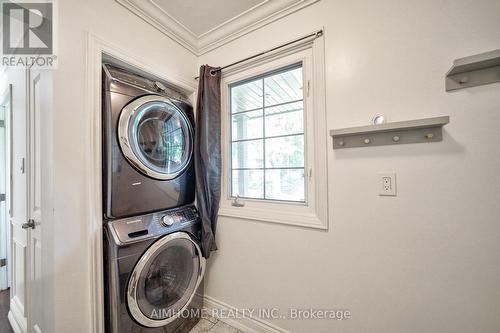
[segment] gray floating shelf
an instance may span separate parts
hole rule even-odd
[[[417,143],[442,141],[442,127],[449,123],[449,116],[438,117],[415,120],[388,123],[384,124],[330,130],[330,134],[333,139],[333,148],[335,149],[399,144]]]
[[[463,58],[456,59],[452,67],[446,75],[446,91],[450,91],[459,89],[500,82],[500,49],[493,51],[484,53]]]

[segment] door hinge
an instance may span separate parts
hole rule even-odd
[[[5,267],[7,265],[7,261],[6,258],[2,258],[1,260],[0,258],[0,267]]]
[[[307,97],[309,97],[310,93],[310,80],[308,80],[307,83]]]

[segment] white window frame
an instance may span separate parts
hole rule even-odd
[[[326,124],[325,89],[324,44],[323,35],[293,45],[272,54],[261,57],[251,62],[224,72],[221,83],[222,101],[222,173],[221,196],[219,215],[242,219],[278,223],[322,229],[328,229],[327,166],[327,146],[328,140]],[[230,197],[231,134],[230,86],[234,83],[270,72],[302,61],[304,85],[304,118],[305,122],[304,149],[305,202],[278,201],[265,199],[238,199],[238,205],[235,204],[235,198]]]

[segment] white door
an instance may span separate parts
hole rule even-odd
[[[10,78],[12,82],[12,97],[11,112],[12,120],[12,167],[11,171],[12,187],[11,218],[10,216],[11,228],[11,296],[9,316],[9,321],[16,332],[27,332],[27,315],[28,311],[27,300],[27,274],[29,250],[28,245],[28,231],[22,227],[27,222],[27,207],[26,202],[27,198],[26,179],[26,155],[28,147],[27,134],[29,108],[28,101],[28,90],[29,86],[28,71],[22,70],[13,70],[10,74]]]
[[[28,232],[29,252],[27,269],[28,273],[28,328],[27,333],[39,333],[43,331],[44,300],[43,283],[44,274],[42,256],[42,230],[45,205],[50,187],[50,170],[46,167],[49,156],[50,142],[47,142],[50,135],[47,131],[52,127],[46,122],[50,117],[52,102],[52,79],[50,70],[31,70],[29,72],[29,82],[28,97],[29,105],[27,135],[28,146],[26,159],[27,175],[27,210],[28,220],[26,225]]]
[[[10,214],[10,154],[10,115],[11,95],[10,86],[1,98],[0,103],[0,291],[10,287],[9,276],[9,272],[7,264],[10,265],[9,258],[10,250],[10,230],[9,226]]]
[[[52,293],[50,281],[46,277],[50,247],[45,246],[42,261],[42,232],[48,232],[49,227],[42,228],[42,224],[52,220],[52,206],[51,181],[52,177],[50,164],[52,159],[51,124],[52,90],[52,73],[47,70],[15,70],[9,76],[12,83],[11,125],[12,155],[10,173],[12,180],[11,194],[13,199],[11,203],[11,296],[10,309],[8,318],[15,331],[25,333],[44,332],[51,333],[50,324]]]

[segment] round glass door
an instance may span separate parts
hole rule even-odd
[[[164,237],[152,245],[141,258],[134,269],[129,282],[127,297],[130,311],[135,320],[147,327],[157,327],[162,326],[174,320],[186,309],[193,297],[204,275],[205,260],[202,256],[199,247],[187,233],[179,232]]]
[[[126,106],[122,111],[119,121],[118,131],[120,145],[127,160],[143,173],[153,178],[161,180],[167,180],[175,178],[185,170],[189,164],[192,156],[193,138],[191,125],[185,114],[167,98],[155,95],[151,95],[138,98]]]

